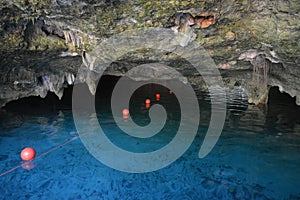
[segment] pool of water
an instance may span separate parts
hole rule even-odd
[[[225,126],[215,148],[204,158],[199,160],[198,153],[209,124],[210,114],[209,95],[198,93],[201,115],[201,119],[197,135],[189,149],[178,159],[168,166],[157,171],[146,173],[128,173],[115,170],[101,163],[90,154],[80,140],[76,138],[78,134],[73,121],[72,112],[69,107],[55,106],[43,102],[39,105],[32,99],[24,101],[20,109],[16,108],[21,104],[16,102],[1,110],[0,117],[0,174],[21,164],[20,153],[23,148],[29,146],[34,147],[38,156],[56,147],[53,151],[32,161],[30,171],[20,167],[0,177],[0,199],[300,199],[300,130],[299,109],[288,102],[283,101],[275,96],[268,107],[260,108],[238,101],[229,101]],[[121,132],[116,125],[112,117],[110,110],[109,92],[104,92],[97,102],[97,117],[105,133],[114,144],[129,151],[142,152],[154,151],[166,145],[175,135],[180,118],[179,107],[175,97],[169,94],[167,89],[158,86],[148,85],[136,92],[131,99],[131,113],[136,123],[142,125],[149,123],[148,110],[144,105],[144,99],[151,97],[157,92],[161,92],[161,101],[157,102],[165,106],[168,113],[168,119],[165,126],[159,134],[149,139],[135,139]],[[63,144],[73,138],[71,142]]]

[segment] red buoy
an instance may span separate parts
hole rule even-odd
[[[129,111],[126,107],[124,110],[123,108],[122,115],[123,113],[123,118],[126,119],[129,117]]]
[[[27,161],[33,160],[35,156],[36,152],[33,148],[29,147],[25,148],[24,148],[21,153],[20,155],[22,160]]]
[[[174,93],[173,92],[172,90],[169,90],[169,93],[170,95]]]
[[[151,102],[151,100],[150,99],[146,99],[145,102],[146,104],[150,104]]]
[[[158,92],[156,95],[156,101],[159,101],[161,96]]]

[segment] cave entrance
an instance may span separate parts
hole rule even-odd
[[[21,98],[17,100],[12,101],[6,104],[7,105],[2,108],[8,111],[21,113],[26,114],[35,114],[52,112],[56,112],[60,110],[72,110],[72,98],[73,86],[71,85],[66,88],[64,88],[64,92],[61,100],[52,92],[48,92],[45,98],[42,98],[38,96],[33,96]],[[120,77],[114,76],[104,75],[100,80],[98,87],[101,87],[101,92],[95,94],[97,95],[96,98],[110,97],[109,96],[114,87]]]
[[[267,124],[273,127],[274,127],[278,124],[288,127],[292,128],[295,124],[299,124],[300,122],[300,107],[296,103],[296,97],[292,97],[288,94],[284,92],[280,92],[279,87],[275,86],[274,86],[270,88],[269,93],[267,107],[267,117],[266,115]]]
[[[279,106],[288,106],[299,107],[296,103],[296,97],[291,97],[288,93],[282,92],[281,93],[278,86],[273,86],[269,89],[268,100],[268,106],[274,106],[272,105]]]

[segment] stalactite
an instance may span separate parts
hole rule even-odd
[[[266,55],[262,54],[259,54],[250,61],[253,66],[253,85],[257,86],[255,87],[260,87],[260,84],[262,84],[262,88],[265,89],[267,88],[268,82],[268,75],[270,67],[270,62],[267,58],[266,60]]]
[[[74,47],[81,48],[83,45],[83,41],[82,37],[75,33],[76,32],[70,31],[64,31],[65,42],[67,43],[71,43]]]

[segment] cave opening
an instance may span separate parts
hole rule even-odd
[[[274,128],[279,124],[281,125],[279,126],[285,126],[285,128],[290,127],[288,128],[293,128],[295,125],[300,123],[300,107],[296,103],[296,97],[291,97],[288,93],[282,92],[281,93],[278,86],[274,86],[270,88],[269,93],[268,101],[267,105],[266,124]]]
[[[72,98],[73,86],[71,85],[64,89],[64,93],[61,100],[52,92],[48,92],[45,98],[42,98],[38,96],[32,96],[18,99],[10,102],[6,104],[7,105],[2,108],[8,111],[17,112],[27,114],[33,113],[32,114],[44,112],[56,112],[59,110],[72,110]],[[268,109],[268,113],[272,115],[280,113],[290,113],[290,114],[300,112],[300,107],[296,103],[296,97],[292,97],[288,94],[284,92],[280,92],[279,87],[275,86],[270,88],[269,92],[267,105]],[[120,77],[116,76],[106,75],[100,79],[96,95],[96,101],[103,102],[104,98],[106,99],[110,98],[114,87]],[[99,88],[101,88],[101,92],[99,92]]]
[[[291,97],[288,93],[282,92],[280,91],[278,86],[274,86],[269,89],[268,99],[268,103],[267,101],[268,106],[291,106],[291,108],[299,109],[299,107],[296,103],[296,97]]]
[[[62,98],[60,99],[52,92],[48,91],[48,92],[45,98],[42,98],[38,96],[32,96],[21,98],[17,100],[12,101],[8,103],[3,107],[6,111],[15,112],[26,114],[35,114],[52,112],[56,112],[60,110],[72,110],[72,99],[73,85],[69,85],[68,87],[64,88],[64,92]],[[98,88],[101,87],[101,92],[97,91],[96,96],[96,100],[99,100],[104,97],[109,97],[114,86],[119,78],[119,77],[115,76],[105,75],[99,80]]]

